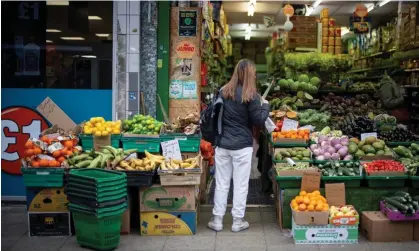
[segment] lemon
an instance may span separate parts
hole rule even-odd
[[[89,122],[92,124],[94,124],[96,121],[95,117],[92,117]]]
[[[97,131],[93,134],[96,136],[102,136],[102,133],[99,131]]]
[[[107,131],[102,131],[101,134],[103,136],[108,136],[109,134],[109,132]]]
[[[118,130],[114,129],[112,132],[112,134],[120,134],[120,130]]]
[[[89,121],[85,123],[85,127],[86,126],[92,127],[92,123]]]
[[[86,134],[92,134],[92,129],[88,129],[83,132]]]
[[[93,134],[97,132],[98,131],[97,128],[92,128],[92,132]]]
[[[98,121],[100,122],[104,122],[105,121],[103,117],[98,117]]]

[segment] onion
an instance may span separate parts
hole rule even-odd
[[[317,155],[316,160],[322,160],[320,161],[325,160],[324,156],[320,155],[322,156],[318,156]]]
[[[336,144],[334,147],[336,150],[337,151],[343,146],[340,144]]]
[[[352,155],[346,155],[343,160],[352,160],[353,159]]]
[[[332,138],[330,141],[331,145],[334,146],[337,144],[341,143],[340,142],[339,138]]]
[[[324,156],[323,154],[325,160],[330,160],[331,156],[331,154],[327,152],[325,154],[324,152]]]
[[[330,144],[330,142],[328,141],[323,141],[321,144],[321,146],[329,146]]]
[[[350,145],[349,144],[349,138],[346,136],[344,136],[340,138],[340,144],[344,146]]]
[[[338,151],[337,153],[341,156],[340,157],[344,158],[348,153],[348,148],[346,146],[342,146]]]
[[[318,149],[318,145],[316,144],[312,144],[310,147],[311,151],[313,151],[317,149]]]
[[[314,155],[316,156],[320,156],[322,153],[320,149],[316,149],[314,150],[313,151]]]
[[[340,155],[337,153],[333,153],[331,157],[332,160],[340,160]]]
[[[330,146],[327,148],[327,152],[329,152],[331,154],[336,153],[336,151],[334,147]]]
[[[320,135],[318,139],[318,141],[321,145],[321,143],[329,140],[329,138],[328,137],[324,135]]]

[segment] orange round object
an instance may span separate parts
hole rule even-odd
[[[26,152],[26,156],[30,157],[30,156],[34,155],[34,150],[32,149],[27,149]]]
[[[66,159],[66,158],[62,156],[58,158],[57,161],[61,163],[65,161]]]
[[[49,162],[49,166],[52,167],[57,167],[61,166],[60,162],[59,162],[55,160],[50,160]]]
[[[41,154],[42,153],[42,149],[40,147],[36,146],[34,148],[34,154]]]
[[[53,152],[52,155],[54,158],[60,157],[61,155],[61,151],[59,150],[57,150]]]
[[[311,205],[308,205],[307,210],[310,211],[314,211],[315,207],[313,204],[309,204]]]
[[[309,205],[310,203],[310,199],[308,198],[304,198],[303,202],[305,205]]]
[[[39,139],[44,142],[48,142],[49,140],[49,138],[47,136],[43,136]]]
[[[28,149],[33,148],[33,142],[31,141],[27,141],[25,144],[25,148]]]
[[[68,141],[64,141],[63,144],[67,149],[72,149],[73,147],[73,141],[71,140],[66,140]]]
[[[74,153],[70,150],[68,150],[66,156],[72,156],[73,154]]]
[[[307,208],[308,207],[304,204],[300,204],[298,207],[299,210],[301,211],[305,211]]]
[[[42,167],[46,167],[49,166],[49,161],[46,159],[42,159],[39,161],[39,165]]]
[[[64,148],[59,151],[61,151],[61,155],[64,156],[68,155],[67,154],[67,150],[68,149]]]
[[[34,167],[39,167],[40,165],[40,163],[38,161],[34,160],[31,161],[31,166]]]

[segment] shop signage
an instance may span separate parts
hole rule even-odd
[[[198,11],[196,10],[179,10],[179,19],[178,36],[181,37],[196,37],[197,33],[197,27]]]
[[[29,138],[38,138],[42,131],[48,128],[48,124],[45,118],[40,115],[37,111],[26,107],[16,106],[9,107],[2,110],[1,127],[2,125],[2,140],[1,145],[2,149],[1,158],[1,167],[2,171],[12,174],[21,174],[20,170],[21,166],[21,160],[25,155],[25,150],[24,145]]]
[[[167,161],[174,160],[182,160],[182,158],[179,143],[177,139],[176,139],[174,140],[173,140],[162,142],[161,143],[163,155]]]
[[[177,45],[176,50],[176,51],[179,57],[182,58],[191,58],[195,55],[196,51],[196,46],[189,42],[181,42]]]
[[[196,99],[198,98],[197,93],[197,82],[193,80],[171,80],[169,88],[169,98],[172,99]]]
[[[283,11],[284,15],[288,16],[290,17],[294,15],[294,10],[293,6],[289,5],[291,4],[287,4],[283,7]]]
[[[363,17],[367,16],[368,12],[368,8],[363,4],[357,4],[355,8],[355,14],[359,17]]]
[[[185,77],[188,77],[192,75],[193,68],[192,59],[188,58],[183,58],[185,59],[176,59],[176,66],[180,67],[181,71],[181,75]]]

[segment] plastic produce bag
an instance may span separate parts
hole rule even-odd
[[[268,132],[268,133],[272,133],[275,130],[276,126],[274,122],[268,117],[266,121],[265,122],[265,127]]]

